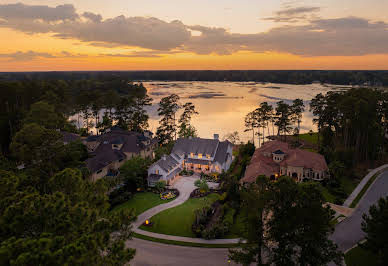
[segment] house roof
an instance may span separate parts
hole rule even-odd
[[[219,143],[220,141],[217,139],[213,139],[191,138],[179,138],[176,142],[173,148],[173,152],[179,152],[177,151],[183,152],[186,154],[192,153],[197,154],[204,154],[202,155],[208,154],[214,157]]]
[[[161,159],[160,159],[152,165],[157,165],[163,169],[164,171],[168,173],[170,171],[179,164],[180,164],[173,156],[169,155],[163,155]]]
[[[233,145],[227,140],[219,143],[217,151],[215,157],[214,161],[215,161],[221,164],[227,160],[228,153],[227,153],[229,145]]]
[[[251,159],[251,161],[247,168],[244,176],[240,182],[254,182],[259,175],[264,175],[268,177],[276,173],[280,173],[280,166],[288,167],[287,166],[301,167],[318,171],[326,171],[328,168],[324,156],[308,151],[300,149],[293,149],[289,148],[287,143],[279,141],[272,141],[265,143],[261,148],[257,149]],[[280,154],[285,154],[284,160],[279,163],[274,162],[271,156],[265,156],[269,153]]]
[[[121,160],[126,158],[126,156],[122,151],[113,149],[111,147],[109,144],[101,144],[98,149],[99,149],[99,152],[93,157],[87,159],[86,161],[86,165],[88,169],[92,172],[95,172],[102,169],[112,163],[112,162]]]
[[[182,168],[179,167],[173,171],[166,176],[167,180],[169,180],[182,171]]]
[[[186,161],[188,163],[199,164],[204,165],[208,165],[212,162],[208,160],[204,160],[193,158],[187,158]]]
[[[73,133],[64,131],[60,131],[61,135],[62,133],[63,138],[63,142],[68,143],[76,141],[80,139],[80,135]]]

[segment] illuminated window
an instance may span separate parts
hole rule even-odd
[[[210,158],[210,155],[208,154],[206,154],[206,158],[210,159],[208,158]]]
[[[159,174],[159,170],[155,170],[155,174]]]
[[[190,153],[190,156],[193,157],[194,157],[194,153]]]
[[[198,154],[198,158],[202,158],[202,154]]]

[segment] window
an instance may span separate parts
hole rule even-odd
[[[119,162],[122,162],[123,160],[124,159],[120,159]]]
[[[210,157],[210,154],[206,154],[206,158],[210,159],[211,155]]]
[[[101,169],[97,171],[97,175],[98,174],[102,172],[102,169]]]
[[[113,146],[114,148],[118,148],[118,145],[114,144]]]
[[[198,158],[202,158],[202,154],[198,154]]]
[[[155,170],[155,174],[159,174],[159,170],[157,170],[159,169]]]
[[[190,153],[190,155],[193,159],[194,156],[194,153]]]

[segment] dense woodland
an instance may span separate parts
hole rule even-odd
[[[364,85],[365,83],[374,86],[388,86],[388,71],[337,71],[333,70],[329,71],[323,70],[270,70],[266,71],[252,70],[230,70],[226,71],[216,70],[212,71],[208,70],[197,71],[185,70],[180,71],[120,71],[98,72],[38,72],[16,73],[0,73],[0,80],[87,80],[92,79],[101,80],[115,76],[125,80],[149,80],[172,81],[232,81],[236,82],[241,81],[269,82],[274,83],[303,84],[309,84],[315,82],[344,85]]]

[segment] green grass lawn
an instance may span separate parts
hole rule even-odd
[[[378,264],[376,256],[368,251],[361,248],[361,247],[357,246],[345,254],[345,262],[347,266],[377,266]]]
[[[157,194],[150,192],[139,192],[141,193],[136,193],[133,198],[126,202],[120,205],[116,206],[113,210],[114,211],[126,208],[131,209],[129,208],[133,208],[135,212],[135,215],[138,215],[147,210],[155,206],[166,203],[172,200],[161,200],[159,194]]]
[[[309,142],[313,144],[317,144],[318,142],[318,133],[312,133],[311,135],[308,133],[304,133],[306,134],[300,134],[299,137],[302,141],[303,140]]]
[[[359,193],[353,201],[350,206],[350,208],[355,208],[359,201],[363,196],[370,186],[376,179],[380,173],[376,173],[375,175],[371,177]]]
[[[355,180],[348,177],[340,177],[339,180],[340,185],[345,193],[349,196],[351,194],[358,184],[359,183]],[[331,193],[329,187],[327,187],[321,186],[321,191],[326,201],[331,203],[335,203],[336,197],[335,195]]]
[[[215,202],[219,198],[219,194],[209,194],[208,196],[201,198],[191,198],[182,204],[173,208],[169,209],[157,214],[150,219],[153,224],[152,227],[148,227],[142,226],[140,228],[147,231],[164,234],[171,235],[187,237],[196,237],[192,231],[192,225],[195,219],[195,215],[194,211],[197,209],[200,209]]]
[[[243,214],[239,212],[239,213],[236,214],[234,218],[234,222],[229,232],[225,237],[226,238],[239,238],[241,237],[241,233],[244,228],[244,218]]]

